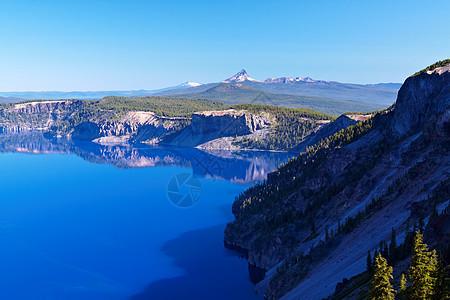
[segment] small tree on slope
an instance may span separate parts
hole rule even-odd
[[[375,262],[373,266],[373,271],[374,273],[370,285],[369,295],[368,300],[394,300],[395,296],[394,297],[395,292],[390,281],[393,278],[392,274],[393,268],[389,266],[385,258],[383,258],[380,253],[375,259]]]
[[[423,235],[417,230],[414,242],[414,247],[411,265],[409,270],[410,284],[409,298],[413,300],[425,300],[432,298],[436,282],[435,274],[437,269],[437,256],[435,250],[429,252],[428,246],[423,241]]]
[[[432,298],[432,300],[435,300],[450,299],[450,279],[446,277],[446,271],[442,261],[438,261],[436,273],[436,281]]]
[[[408,299],[407,296],[407,286],[408,284],[406,276],[403,272],[401,275],[401,276],[399,288],[399,292],[397,296],[397,299],[401,300]]]

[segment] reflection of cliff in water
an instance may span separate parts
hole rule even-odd
[[[223,179],[239,183],[250,183],[265,180],[267,173],[276,169],[278,165],[286,161],[293,154],[256,151],[240,151],[236,152],[226,151],[204,151],[193,148],[169,147],[162,147],[139,144],[131,145],[101,145],[90,142],[78,142],[62,139],[48,139],[39,133],[20,133],[16,134],[0,134],[0,152],[14,152],[43,154],[50,153],[74,154],[90,162],[110,164],[119,168],[134,168],[164,166],[175,166],[192,168],[195,175]]]

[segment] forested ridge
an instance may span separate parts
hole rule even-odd
[[[241,147],[247,149],[285,150],[289,150],[293,148],[303,141],[307,136],[319,129],[322,124],[317,121],[334,121],[337,117],[318,112],[307,108],[302,108],[296,109],[254,104],[239,104],[231,107],[235,109],[244,109],[252,113],[258,114],[263,113],[269,113],[276,118],[276,124],[272,125],[272,129],[264,139],[256,139],[244,137],[234,142],[233,144]]]

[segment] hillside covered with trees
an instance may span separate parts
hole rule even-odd
[[[413,255],[411,242],[415,229],[425,232],[425,238],[443,262],[448,271],[449,227],[448,202],[450,198],[450,183],[448,177],[450,162],[449,136],[447,112],[450,98],[448,87],[450,72],[446,69],[437,69],[408,78],[400,90],[398,99],[394,106],[366,120],[336,133],[280,167],[277,171],[269,175],[266,182],[253,186],[237,197],[233,205],[234,221],[228,224],[224,238],[226,247],[239,250],[246,254],[253,274],[258,280],[257,289],[265,293],[267,299],[278,299],[283,296],[287,299],[320,299],[339,294],[341,298],[330,299],[348,299],[341,293],[344,289],[358,299],[366,297],[370,277],[367,273],[353,279],[351,285],[347,279],[336,289],[335,282],[358,275],[365,270],[366,261],[373,263],[372,257],[376,257],[379,269],[390,270],[383,259],[377,258],[379,252],[397,270],[406,271],[402,264]],[[412,289],[414,274],[410,272],[409,283]],[[389,242],[395,230],[397,243]],[[348,288],[352,285],[358,286],[360,290]],[[434,273],[430,278],[437,278]],[[371,257],[367,259],[368,250]]]

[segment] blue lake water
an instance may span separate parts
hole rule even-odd
[[[208,299],[262,299],[254,294],[252,285],[248,278],[247,262],[235,253],[223,247],[223,231],[227,222],[233,220],[231,205],[235,197],[257,180],[262,180],[269,171],[292,155],[259,152],[234,154],[225,152],[210,154],[193,149],[138,147],[107,147],[87,143],[83,144],[52,142],[39,138],[20,137],[0,139],[0,272],[0,299]],[[170,201],[168,195],[168,183],[179,174],[195,175],[199,184],[193,191],[190,186],[181,187],[177,192],[195,199],[193,206],[181,208]]]

